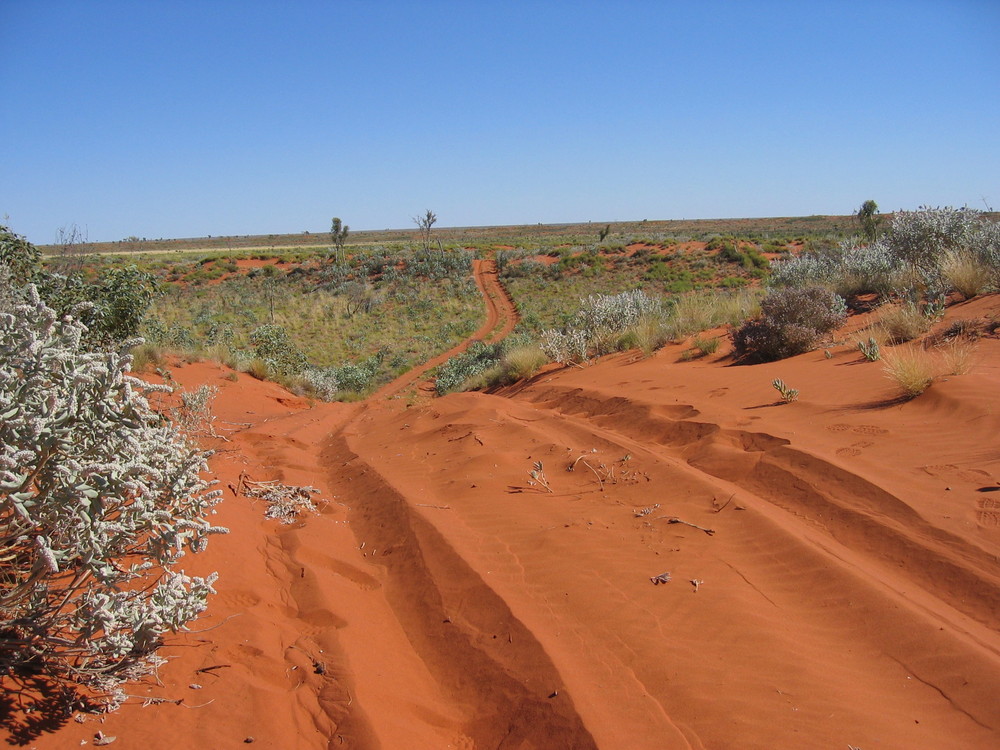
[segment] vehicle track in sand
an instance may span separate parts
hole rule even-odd
[[[486,311],[486,320],[473,335],[453,348],[412,369],[374,392],[368,401],[384,400],[397,397],[408,388],[420,385],[425,375],[451,358],[465,351],[476,341],[485,341],[489,343],[496,343],[512,332],[520,319],[516,306],[500,280],[495,260],[491,259],[473,259],[473,278],[482,296]],[[430,391],[432,386],[428,386],[422,390]]]

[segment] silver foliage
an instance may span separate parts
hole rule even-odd
[[[227,531],[210,523],[207,517],[221,495],[200,477],[208,458],[180,430],[151,408],[145,396],[158,389],[128,375],[130,341],[114,351],[92,352],[80,345],[87,329],[69,316],[59,320],[32,286],[16,289],[5,274],[0,277],[0,670],[38,670],[59,681],[85,684],[114,695],[121,683],[154,669],[162,634],[180,629],[204,610],[217,575],[191,576],[175,568],[185,554],[203,549],[210,535]]]
[[[662,306],[659,300],[649,297],[640,289],[613,295],[595,294],[581,300],[581,307],[563,330],[550,329],[542,332],[540,345],[544,353],[552,360],[563,364],[582,362],[590,356],[604,354],[613,350],[615,341],[630,328],[640,323],[644,318],[662,316]]]

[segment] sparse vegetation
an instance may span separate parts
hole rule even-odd
[[[870,337],[867,341],[858,341],[858,347],[865,358],[869,361],[879,361],[881,354],[880,347],[878,342],[874,337]]]

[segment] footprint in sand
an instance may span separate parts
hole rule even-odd
[[[875,435],[880,435],[887,434],[889,430],[873,425],[859,425],[853,428],[854,432],[862,434]]]
[[[728,387],[721,387],[713,390],[708,393],[709,397],[714,398],[725,396],[729,389]]]
[[[997,529],[1000,525],[1000,499],[992,498],[984,498],[977,501],[978,508],[976,514],[978,524],[983,527]]]
[[[922,467],[925,472],[933,476],[943,479],[956,479],[979,484],[992,481],[991,475],[985,471],[977,469],[965,469],[953,464],[945,465],[927,465]]]
[[[855,443],[848,447],[841,448],[836,451],[837,455],[844,456],[857,456],[861,454],[864,449],[873,446],[874,442],[862,440]]]
[[[841,432],[846,431],[850,429],[850,425],[840,423],[826,425],[826,429],[833,432]]]

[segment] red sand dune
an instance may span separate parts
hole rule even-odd
[[[172,661],[117,714],[69,722],[26,743],[39,749],[75,747],[100,731],[122,748],[226,747],[353,748],[978,748],[1000,747],[1000,491],[1000,340],[985,336],[969,374],[942,379],[914,401],[898,402],[880,366],[841,346],[829,360],[821,350],[766,366],[732,366],[721,356],[681,362],[682,345],[670,346],[648,359],[625,353],[584,368],[553,370],[497,394],[457,394],[408,408],[391,387],[362,404],[310,404],[271,385],[204,363],[175,368],[173,377],[187,385],[219,385],[217,430],[228,436],[211,463],[227,492],[218,520],[232,529],[191,562],[191,572],[221,571],[209,612],[163,650]],[[321,512],[286,526],[265,518],[262,504],[235,493],[241,475],[319,488]],[[949,318],[976,318],[1000,309],[1000,296],[950,307]],[[799,401],[780,406],[770,382],[777,376],[800,391]]]

